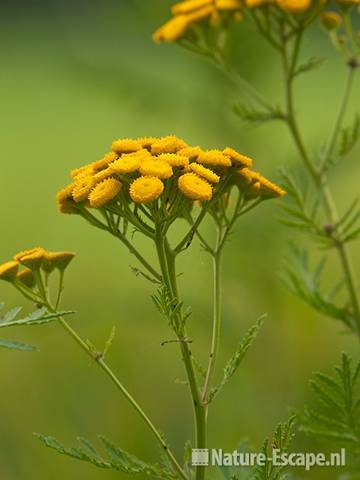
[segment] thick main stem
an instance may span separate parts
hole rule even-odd
[[[194,417],[196,432],[195,444],[198,449],[206,448],[206,411],[204,406],[201,401],[200,392],[194,369],[191,350],[187,341],[185,327],[182,323],[183,321],[181,312],[176,320],[178,329],[177,334],[188,380],[193,405]],[[176,277],[175,262],[175,254],[171,251],[166,238],[158,226],[155,241],[159,262],[164,284],[170,294],[172,299],[179,301],[179,297]],[[205,476],[205,466],[200,465],[196,467],[196,480],[204,480]]]
[[[62,317],[59,317],[59,322],[67,332],[85,352],[88,355],[93,359],[112,381],[125,398],[133,407],[137,412],[148,427],[158,442],[169,459],[175,470],[183,480],[188,480],[187,476],[164,440],[162,436],[144,411],[124,386],[102,357],[102,355],[96,356],[91,348]],[[55,314],[55,309],[51,309]]]

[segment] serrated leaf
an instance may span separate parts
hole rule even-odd
[[[4,328],[12,326],[26,326],[43,324],[51,322],[58,319],[59,317],[69,315],[75,313],[72,311],[65,311],[53,313],[49,313],[45,308],[41,308],[31,313],[24,318],[0,323],[0,328]]]
[[[20,306],[19,307],[15,307],[10,310],[4,315],[0,318],[0,324],[5,323],[12,322],[18,315],[22,310],[24,308]]]
[[[10,349],[16,350],[33,352],[38,351],[38,347],[28,344],[22,343],[17,341],[4,339],[0,339],[0,347]]]
[[[109,458],[103,457],[92,444],[86,439],[82,437],[78,437],[79,447],[66,447],[54,437],[39,434],[35,434],[38,439],[46,446],[63,455],[71,457],[78,460],[85,461],[94,465],[99,468],[110,469],[123,472],[129,474],[137,474],[141,473],[164,480],[175,480],[175,474],[167,468],[160,465],[150,464],[144,462],[135,456],[121,449],[112,443],[110,440],[103,436],[98,437]]]
[[[223,378],[221,382],[218,386],[213,388],[210,393],[209,400],[210,401],[214,400],[213,399],[222,389],[230,380],[237,370],[250,347],[257,336],[263,324],[266,315],[262,315],[257,321],[248,331],[236,350],[225,366],[224,371]]]
[[[321,66],[326,60],[326,58],[311,57],[304,63],[299,66],[296,70],[294,74],[294,76],[298,76],[299,75],[313,70]]]
[[[238,103],[233,106],[233,111],[243,122],[251,124],[261,124],[276,120],[284,120],[284,113],[278,108],[274,108],[266,110],[258,110],[251,105],[247,105]]]

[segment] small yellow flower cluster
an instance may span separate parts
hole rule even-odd
[[[172,8],[173,17],[166,23],[162,26],[154,33],[153,37],[156,42],[172,42],[177,40],[184,36],[191,27],[201,22],[207,22],[212,26],[217,26],[222,23],[222,19],[227,20],[234,20],[238,21],[242,19],[241,10],[241,0],[186,0],[175,4]]]
[[[193,147],[186,144],[183,140],[173,136],[158,138],[154,137],[134,139],[120,139],[112,142],[112,151],[99,160],[72,171],[73,183],[57,193],[58,207],[62,213],[80,213],[84,207],[98,209],[115,202],[133,202],[139,204],[148,204],[159,198],[165,191],[168,196],[172,193],[180,192],[183,196],[194,201],[207,201],[211,199],[222,179],[227,178],[229,174],[244,169],[250,170],[253,160],[229,147],[222,150],[203,150],[199,146]],[[278,187],[261,177],[264,185],[259,194],[267,198],[271,196],[280,196],[285,193]]]
[[[260,174],[248,168],[242,168],[244,169],[239,169],[237,173],[238,177],[238,181],[241,187],[241,188],[245,189],[245,193],[248,198],[254,198],[260,196],[264,198],[268,198],[279,197],[283,196],[287,193],[277,185],[273,183],[264,177]]]
[[[323,0],[184,0],[172,6],[171,10],[172,14],[172,18],[154,32],[153,37],[154,41],[159,42],[174,42],[181,39],[190,33],[195,31],[193,27],[206,26],[214,27],[220,25],[225,25],[231,20],[242,20],[242,13],[247,9],[253,9],[272,5],[287,13],[296,14],[301,14],[309,10],[317,4],[325,6],[327,2]],[[329,16],[325,15],[324,22],[338,25],[341,18],[338,14],[335,20],[333,13]],[[336,0],[339,5],[358,5],[360,0]],[[225,24],[222,20],[227,20]]]
[[[37,247],[17,253],[12,260],[0,265],[0,279],[12,283],[17,282],[31,288],[35,285],[35,280],[34,273],[42,269],[45,273],[50,273],[56,268],[61,271],[64,271],[75,255],[73,252],[64,251],[58,252],[50,252],[41,247]],[[19,270],[22,265],[23,269]]]

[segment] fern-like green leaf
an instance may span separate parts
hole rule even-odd
[[[46,446],[63,455],[71,457],[74,459],[90,463],[99,468],[108,469],[119,471],[132,475],[139,474],[143,474],[163,480],[174,480],[177,478],[173,471],[164,465],[152,464],[147,463],[141,460],[134,455],[127,452],[114,445],[109,439],[103,436],[99,436],[99,440],[105,453],[103,456],[87,439],[81,437],[77,438],[79,446],[67,448],[54,437],[35,434],[38,439]]]
[[[224,368],[223,378],[219,385],[213,388],[210,393],[209,400],[211,402],[214,398],[230,380],[237,370],[245,356],[250,347],[257,336],[263,324],[264,319],[266,315],[264,315],[257,320],[257,321],[248,331],[236,350],[227,363]]]

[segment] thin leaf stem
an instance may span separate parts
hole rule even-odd
[[[222,295],[221,280],[221,271],[223,243],[222,227],[219,225],[217,229],[217,239],[215,248],[212,256],[213,262],[213,318],[212,335],[209,359],[202,395],[202,402],[208,405],[209,394],[213,378],[215,372],[216,362],[219,350],[221,329],[221,299]]]
[[[140,416],[145,423],[149,428],[157,440],[168,457],[175,470],[183,480],[188,480],[187,476],[178,462],[161,434],[154,425],[150,419],[138,403],[125,387],[112,370],[103,359],[103,354],[100,352],[95,352],[77,333],[64,319],[63,317],[59,317],[59,322],[65,330],[83,350],[85,353],[93,359],[111,380],[124,397],[132,406]],[[56,314],[55,309],[48,305],[49,310]]]

